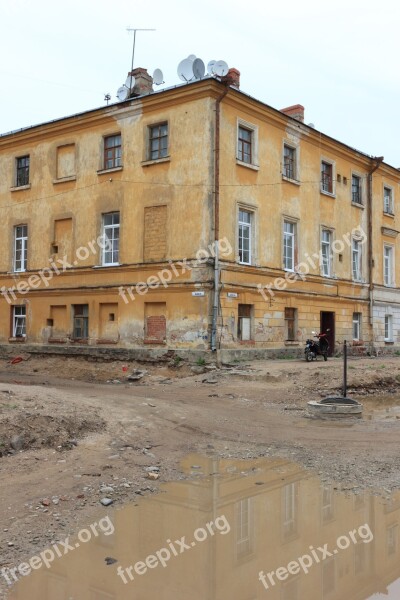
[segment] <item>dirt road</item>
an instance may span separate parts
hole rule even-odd
[[[211,453],[227,457],[251,458],[261,456],[287,457],[316,472],[323,480],[336,482],[338,488],[359,491],[366,488],[385,495],[400,485],[400,359],[375,358],[355,359],[349,363],[349,393],[364,402],[365,408],[363,419],[324,421],[309,418],[306,408],[306,401],[340,389],[342,365],[340,360],[312,363],[285,360],[230,365],[219,369],[198,365],[193,369],[181,362],[158,366],[121,363],[92,363],[81,359],[31,358],[14,365],[0,360],[0,568],[14,566],[56,541],[89,524],[105,511],[99,500],[108,496],[116,507],[136,500],[138,496],[156,492],[161,482],[185,477],[179,469],[180,460],[190,452]],[[144,369],[148,372],[139,380],[131,382],[126,378],[135,369]],[[159,467],[159,479],[150,479],[146,467]],[[0,597],[5,597],[7,585],[0,576]]]

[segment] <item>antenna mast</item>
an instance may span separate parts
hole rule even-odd
[[[136,32],[141,31],[156,31],[156,29],[147,29],[137,28],[127,27],[127,30],[129,33],[133,31],[134,32],[133,41],[132,57],[131,66],[131,71],[132,73],[134,62],[135,47],[136,39]]]

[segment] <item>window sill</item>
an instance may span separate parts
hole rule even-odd
[[[300,343],[301,342],[288,340],[284,342],[284,345],[287,346],[300,346]]]
[[[385,345],[392,345],[394,344],[394,340],[389,340],[385,339],[384,341]]]
[[[299,186],[301,185],[301,182],[299,180],[293,179],[288,177],[283,174],[282,175],[282,180],[293,184]]]
[[[48,343],[53,344],[64,344],[68,342],[68,339],[62,338],[48,338]]]
[[[111,263],[109,264],[94,265],[92,268],[96,269],[105,268],[114,267],[118,267],[122,265],[119,263]]]
[[[106,174],[114,172],[122,171],[123,170],[123,166],[117,166],[119,167],[115,167],[108,169],[103,169],[97,170],[97,174],[99,175]]]
[[[166,156],[158,159],[151,159],[142,161],[141,164],[142,167],[145,167],[153,165],[158,164],[169,162],[170,162],[171,158],[170,156]]]
[[[25,343],[26,341],[26,337],[9,337],[8,340],[11,343]]]
[[[354,202],[351,202],[351,205],[360,209],[365,209],[365,206],[363,204]]]
[[[394,213],[386,212],[384,210],[383,215],[391,218],[394,219],[395,216]]]
[[[27,185],[18,186],[14,186],[10,188],[10,191],[13,192],[27,190],[31,189],[31,184],[27,184]]]
[[[384,283],[383,286],[384,287],[390,289],[395,289],[396,287],[395,283],[388,284]]]
[[[96,340],[96,344],[103,345],[114,345],[118,343],[118,340],[116,339],[108,339],[102,338]]]
[[[238,159],[236,159],[236,164],[240,166],[242,166],[248,168],[252,170],[259,171],[260,167],[257,165],[251,163],[247,163],[242,161]]]
[[[321,194],[335,199],[336,198],[336,194],[333,192],[326,191],[322,189],[320,189],[320,192]]]
[[[166,344],[166,340],[158,340],[148,339],[144,339],[144,344],[149,345],[164,345]]]
[[[76,181],[76,176],[74,175],[75,176],[71,176],[59,178],[53,179],[52,183],[55,185],[58,184],[66,182],[75,181]]]
[[[71,339],[70,342],[76,344],[88,345],[89,344],[89,340],[87,339]]]

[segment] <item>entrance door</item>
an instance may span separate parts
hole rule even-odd
[[[320,331],[323,333],[327,332],[327,338],[329,345],[329,356],[332,356],[334,352],[335,342],[335,312],[327,312],[321,311],[320,316]],[[331,330],[328,333],[327,330],[327,329]]]

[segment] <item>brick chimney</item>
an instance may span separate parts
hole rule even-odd
[[[289,116],[302,122],[304,122],[304,106],[300,105],[301,104],[298,104],[282,109],[281,108],[281,112],[288,116]]]
[[[227,74],[227,75],[221,77],[221,81],[229,85],[238,89],[240,88],[240,71],[234,68],[230,68]]]
[[[146,69],[137,67],[127,74],[129,76],[131,75],[135,77],[135,84],[131,93],[131,97],[134,96],[138,96],[148,94],[153,92],[153,79],[148,73]]]

